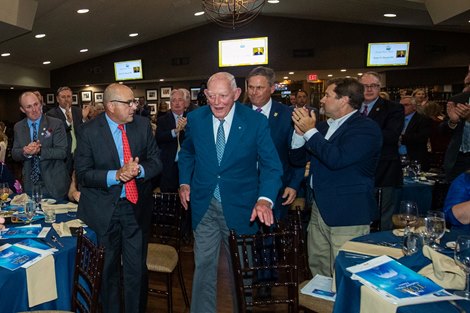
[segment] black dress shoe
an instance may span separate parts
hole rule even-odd
[[[271,287],[269,286],[261,286],[263,287],[259,287],[257,291],[257,299],[260,300],[267,300],[271,298]]]

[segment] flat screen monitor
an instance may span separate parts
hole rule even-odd
[[[115,75],[115,81],[134,80],[143,79],[143,73],[142,62],[139,58],[138,60],[132,60],[117,62],[114,63]]]
[[[246,66],[268,64],[268,37],[258,37],[256,38],[249,38],[219,41],[219,67]]]
[[[408,65],[410,42],[389,42],[385,43],[368,43],[367,65],[368,67],[389,66],[404,66]]]

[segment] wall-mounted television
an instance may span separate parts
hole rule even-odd
[[[410,42],[388,42],[384,43],[368,43],[367,65],[368,67],[389,66],[404,66],[408,65],[408,61],[410,49]]]
[[[117,62],[114,63],[115,75],[115,81],[134,80],[143,79],[143,73],[142,62],[139,58],[138,60],[132,60]]]
[[[223,40],[219,41],[219,67],[243,66],[268,64],[268,37],[258,37],[256,38],[249,38],[229,40]]]

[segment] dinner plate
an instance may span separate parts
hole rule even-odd
[[[44,203],[51,204],[55,204],[56,202],[56,200],[55,199],[47,198],[46,199],[42,199],[43,204]]]
[[[456,242],[454,241],[450,241],[446,243],[446,247],[451,249],[455,249],[456,245]]]

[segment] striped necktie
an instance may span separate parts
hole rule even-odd
[[[225,121],[226,120],[220,120],[220,123],[217,131],[216,146],[216,147],[217,156],[219,167],[224,153],[225,145],[225,134],[223,125]],[[214,191],[214,197],[220,202],[221,202],[221,198],[219,185],[218,183]]]
[[[36,184],[40,179],[40,159],[38,155],[37,154],[32,156],[32,166],[31,173],[30,177],[33,184]],[[35,143],[38,139],[37,124],[37,122],[34,122],[32,123],[33,133],[33,140]]]

